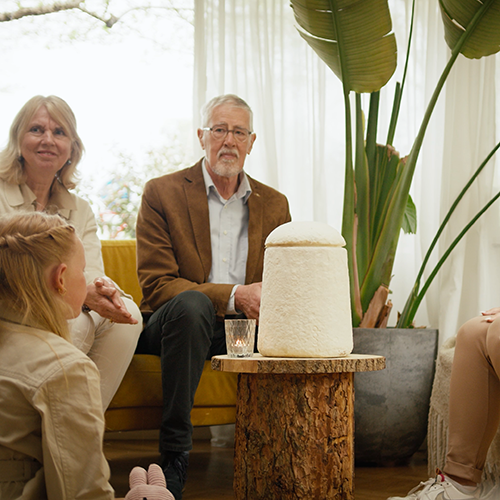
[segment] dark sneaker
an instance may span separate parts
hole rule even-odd
[[[163,461],[163,471],[167,484],[167,488],[174,496],[176,500],[182,500],[183,489],[186,481],[188,464],[189,462],[189,452],[172,452],[167,455]]]

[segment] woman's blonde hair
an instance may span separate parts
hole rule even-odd
[[[62,263],[74,251],[76,240],[75,228],[58,216],[37,212],[4,216],[0,218],[0,300],[5,308],[19,316],[21,322],[56,334],[69,341],[68,325],[67,320],[69,307],[48,285],[46,271],[52,265]]]
[[[12,184],[23,184],[27,181],[24,166],[24,161],[21,155],[21,147],[22,139],[28,128],[33,117],[41,107],[45,107],[52,119],[58,123],[71,140],[72,145],[70,161],[65,164],[57,174],[57,179],[69,190],[76,186],[77,177],[76,168],[84,152],[84,146],[77,132],[75,115],[67,103],[62,99],[53,95],[45,97],[39,95],[33,97],[23,106],[14,119],[10,129],[9,138],[6,148],[0,152],[0,178]]]

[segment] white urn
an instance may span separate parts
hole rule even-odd
[[[345,241],[337,230],[326,224],[318,222],[290,222],[275,229],[266,239],[258,339],[258,350],[263,356],[278,357],[339,357],[349,355],[353,348],[353,341],[347,256]]]

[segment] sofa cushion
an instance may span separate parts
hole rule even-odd
[[[121,384],[111,403],[109,408],[155,406],[162,407],[161,376],[160,358],[158,356],[143,354],[136,354],[133,358]],[[234,406],[236,402],[236,396],[237,374],[226,372],[216,372],[211,369],[210,362],[206,360],[200,383],[195,395],[194,406]]]
[[[159,429],[161,420],[162,406],[162,390],[160,357],[153,355],[135,354],[124,378],[105,415],[107,430],[117,431],[132,430]],[[200,382],[195,395],[194,404],[191,414],[191,419],[194,426],[227,424],[235,421],[237,373],[212,371],[209,361],[206,361]],[[102,253],[106,275],[112,279],[123,291],[130,294],[138,305],[142,297],[136,271],[136,240],[102,240]]]
[[[101,240],[102,253],[106,275],[114,281],[122,290],[131,295],[135,303],[139,305],[142,298],[142,292],[138,280],[136,268],[136,239],[128,240]]]

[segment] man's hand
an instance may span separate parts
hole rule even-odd
[[[87,286],[87,295],[84,303],[92,310],[96,312],[101,316],[117,323],[137,324],[138,322],[128,311],[118,291],[112,282],[104,278],[96,278],[93,283]]]
[[[241,285],[237,287],[234,297],[235,303],[235,310],[243,312],[248,319],[256,319],[258,324],[260,309],[261,294],[262,288],[262,283],[260,282],[247,285]]]
[[[500,307],[496,307],[486,311],[482,311],[481,313],[484,317],[485,315],[485,320],[490,323],[492,323],[496,318],[500,316]]]

